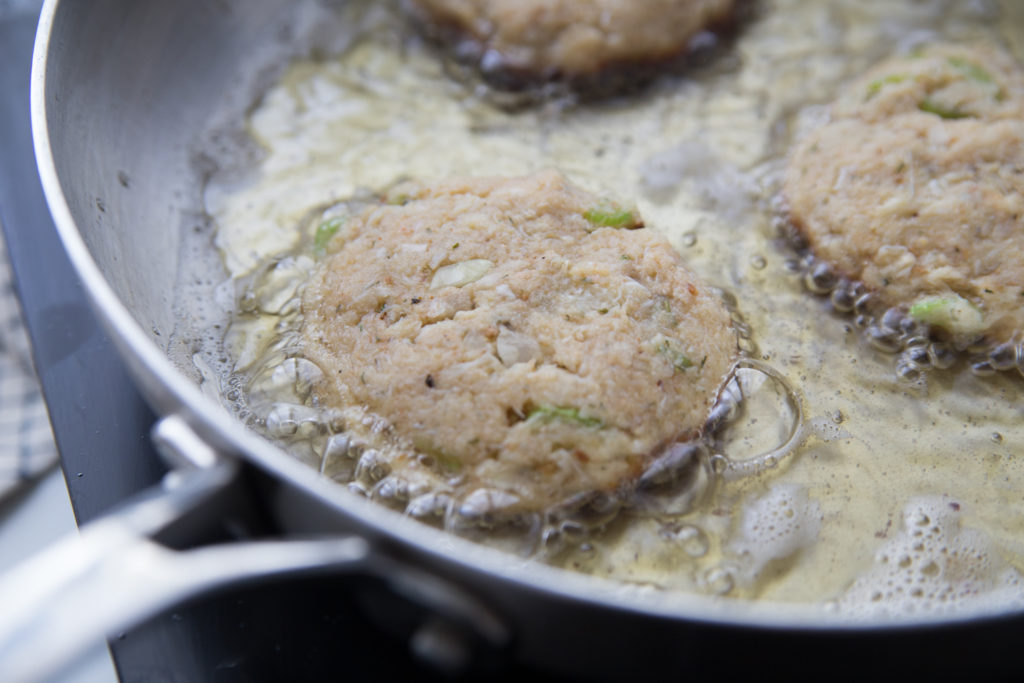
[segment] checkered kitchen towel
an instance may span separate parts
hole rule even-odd
[[[0,499],[54,465],[58,457],[46,408],[33,367],[29,339],[22,321],[18,301],[13,288],[10,268],[5,247],[0,239]]]
[[[0,500],[56,463],[57,453],[46,409],[34,370],[29,339],[21,318],[19,304],[13,289],[11,272],[4,244],[0,238]],[[42,0],[0,0],[0,20],[17,19],[38,15]]]

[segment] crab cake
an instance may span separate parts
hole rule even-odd
[[[735,0],[646,0],[642,3],[623,0],[409,0],[414,12],[430,24],[464,39],[460,48],[478,60],[485,73],[508,74],[519,80],[586,79],[615,66],[634,66],[662,62],[687,51],[693,38],[705,29],[726,22],[733,13]]]
[[[321,403],[365,409],[386,470],[411,493],[444,490],[511,511],[539,511],[581,492],[617,490],[637,477],[669,443],[697,436],[738,351],[730,315],[717,294],[687,270],[666,239],[643,227],[635,211],[576,188],[553,170],[522,178],[465,179],[403,186],[392,192],[390,202],[362,210],[334,236],[302,299],[304,351],[330,378],[317,389]]]
[[[852,84],[833,106],[831,121],[807,136],[795,149],[786,172],[784,192],[791,218],[817,257],[832,264],[840,274],[877,292],[886,305],[900,307],[913,318],[937,328],[962,345],[983,337],[998,344],[1024,329],[1024,74],[1009,56],[990,48],[940,46],[883,63]]]

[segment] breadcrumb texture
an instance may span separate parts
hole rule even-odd
[[[705,28],[729,20],[736,0],[534,0],[409,0],[419,14],[442,26],[454,28],[474,41],[485,65],[496,63],[510,71],[550,77],[576,77],[593,75],[612,65],[653,63],[667,59],[686,51],[691,39]]]
[[[996,343],[1024,331],[1024,74],[1011,57],[995,48],[941,45],[883,62],[849,85],[833,106],[830,121],[803,139],[792,153],[783,187],[792,220],[817,256],[830,262],[844,275],[879,292],[887,304],[907,307],[927,296],[959,295],[981,311],[985,336]]]
[[[502,491],[508,507],[540,510],[580,492],[612,491],[634,479],[667,444],[697,435],[738,351],[730,315],[715,292],[687,271],[678,255],[664,237],[642,227],[637,212],[576,188],[554,171],[516,179],[466,179],[401,186],[391,193],[391,202],[363,210],[328,245],[328,252],[303,296],[305,354],[326,371],[329,381],[318,389],[323,401],[362,408],[386,422],[386,431],[410,446],[387,451],[391,473],[413,483],[441,479],[462,492],[485,488]]]

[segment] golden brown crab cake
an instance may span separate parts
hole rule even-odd
[[[687,51],[692,39],[706,29],[726,21],[733,15],[735,0],[647,0],[640,2],[625,0],[409,0],[415,12],[426,21],[470,40],[463,47],[469,47],[485,72],[511,74],[528,81],[556,79],[572,80],[587,79],[611,67],[659,63]]]
[[[405,186],[392,194],[392,203],[371,207],[351,219],[328,244],[328,252],[303,295],[304,354],[319,365],[330,379],[319,389],[321,402],[360,407],[382,420],[380,451],[391,473],[418,491],[446,489],[458,496],[491,491],[493,505],[512,511],[540,511],[581,492],[612,491],[636,478],[668,444],[697,435],[738,352],[730,315],[716,293],[690,273],[664,237],[644,228],[636,212],[574,187],[555,171],[518,178],[474,178]]]
[[[890,60],[853,85],[834,107],[831,121],[802,140],[791,156],[783,188],[792,222],[800,230],[816,257],[832,264],[840,274],[875,291],[887,305],[903,308],[913,318],[942,330],[962,344],[984,335],[992,342],[1005,341],[1024,329],[1024,126],[1021,92],[1022,73],[1009,57],[990,48],[939,47],[921,55]]]

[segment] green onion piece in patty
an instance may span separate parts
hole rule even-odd
[[[612,203],[603,203],[584,212],[583,217],[590,223],[598,227],[627,228],[640,227],[635,214],[632,210],[620,207]]]
[[[462,468],[462,461],[456,457],[443,452],[439,452],[434,455],[435,458],[444,471],[450,473],[458,473]]]
[[[995,83],[990,73],[978,65],[970,61],[960,57],[950,57],[947,62],[955,68],[960,71],[973,80],[981,83],[990,84]]]
[[[868,86],[868,98],[869,98],[877,94],[885,85],[901,83],[907,80],[908,76],[904,74],[891,74],[873,81]]]
[[[953,120],[968,118],[973,115],[953,107],[951,108],[926,98],[919,103],[918,110],[936,115],[944,119]]]
[[[973,334],[983,331],[985,327],[984,314],[972,302],[956,294],[941,296],[931,296],[920,299],[909,308],[909,315],[914,319],[932,326],[942,328],[954,334]]]
[[[326,246],[331,239],[339,230],[343,225],[345,221],[343,217],[335,217],[322,222],[316,229],[314,237],[314,251],[318,254],[322,254],[326,251]]]
[[[531,409],[526,417],[527,422],[533,423],[548,422],[555,419],[576,424],[581,426],[600,429],[606,426],[605,422],[599,418],[582,415],[578,408],[572,407],[555,406],[543,404]]]
[[[682,371],[693,367],[693,362],[682,350],[678,342],[659,333],[653,340],[657,352],[669,360],[669,361],[677,371]]]

